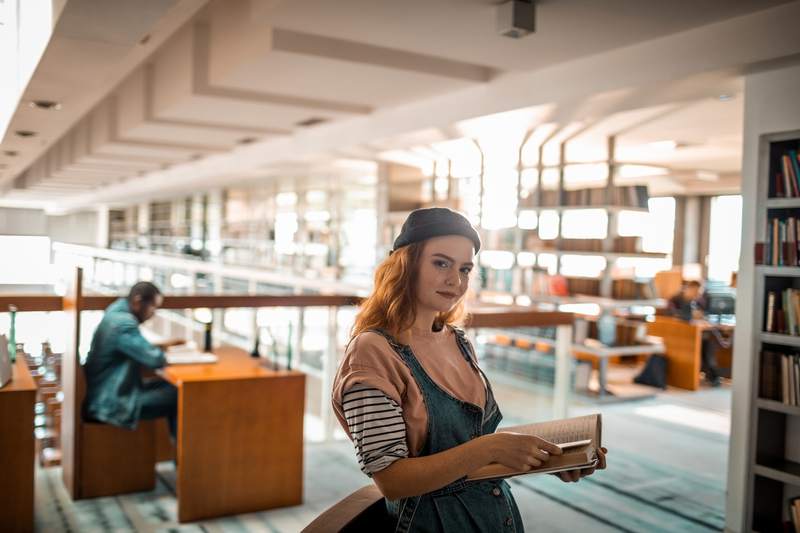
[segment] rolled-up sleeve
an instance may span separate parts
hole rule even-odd
[[[145,366],[152,369],[160,368],[166,366],[166,361],[163,350],[153,345],[143,337],[139,329],[138,324],[131,320],[124,320],[119,323],[116,328],[116,348],[127,356]]]

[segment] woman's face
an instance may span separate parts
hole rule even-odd
[[[425,309],[437,312],[446,312],[453,308],[461,299],[468,288],[469,276],[473,266],[473,244],[471,240],[465,237],[456,235],[431,238],[425,242],[420,260],[416,288],[417,305],[420,310]]]

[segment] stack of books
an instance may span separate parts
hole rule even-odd
[[[541,207],[557,207],[561,206],[572,207],[589,207],[596,206],[600,208],[608,206],[639,208],[648,208],[649,193],[646,185],[633,185],[629,186],[614,186],[609,194],[605,187],[570,190],[563,191],[563,196],[559,198],[559,190],[542,190],[540,199]]]
[[[789,354],[764,350],[761,355],[760,389],[762,398],[778,401],[790,406],[800,406],[800,353]]]

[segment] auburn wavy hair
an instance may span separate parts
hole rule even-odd
[[[359,334],[370,329],[382,329],[395,336],[409,329],[416,319],[416,287],[420,261],[425,241],[407,245],[393,252],[377,267],[374,278],[373,292],[362,302],[351,331],[351,340]],[[437,315],[434,326],[437,330],[447,325],[461,325],[465,315],[464,296],[448,311]]]

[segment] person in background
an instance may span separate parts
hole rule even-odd
[[[679,293],[669,299],[667,311],[671,315],[682,320],[689,322],[693,320],[703,320],[706,307],[706,302],[702,292],[702,284],[694,279],[684,282]],[[708,383],[715,387],[720,385],[720,378],[716,363],[716,350],[720,344],[719,335],[714,329],[704,332],[702,344],[702,370]]]
[[[158,378],[143,380],[142,369],[157,369],[166,366],[164,351],[167,347],[183,343],[179,340],[153,345],[142,336],[139,326],[151,318],[164,301],[160,291],[153,283],[139,282],[132,287],[127,298],[119,298],[106,309],[104,315],[93,336],[89,353],[83,366],[86,382],[86,393],[82,408],[83,420],[100,422],[128,429],[135,429],[139,420],[146,420],[164,417],[168,420],[171,437],[175,439],[177,416],[177,390],[170,384]]]
[[[345,355],[334,381],[332,401],[338,420],[352,440],[363,472],[374,480],[386,499],[387,510],[399,531],[523,531],[523,524],[508,483],[502,480],[465,482],[466,475],[494,461],[518,470],[528,470],[562,453],[559,447],[537,436],[509,433],[494,433],[502,417],[486,375],[480,369],[472,346],[462,330],[455,326],[464,314],[464,301],[480,240],[478,234],[463,215],[445,208],[416,209],[408,216],[388,258],[377,267],[373,292],[362,304]],[[594,472],[595,468],[558,474],[565,481],[575,481]],[[605,449],[601,450],[599,468],[605,468]]]

